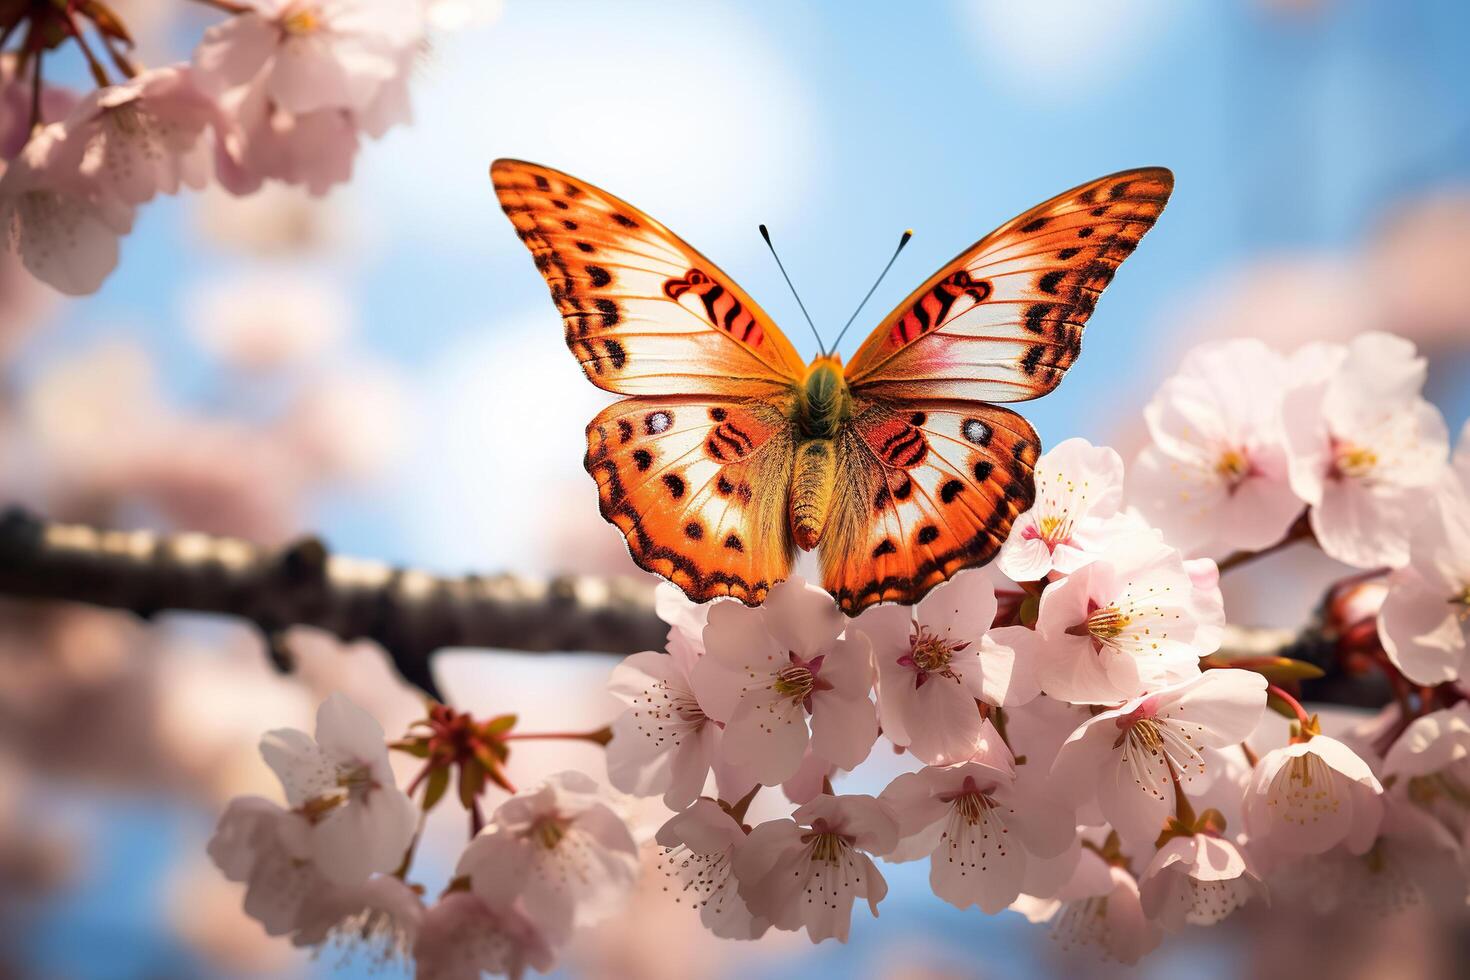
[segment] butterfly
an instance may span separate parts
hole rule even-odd
[[[881,600],[912,603],[961,570],[991,561],[1016,519],[1034,500],[1033,467],[1041,446],[1027,420],[993,403],[1031,400],[1052,390],[1079,355],[1082,331],[1101,292],[1163,210],[1174,184],[1167,168],[1136,169],[1091,181],[1024,212],[962,252],[916,289],[878,325],[848,364],[826,352],[806,364],[768,315],[717,266],[647,214],[582,180],[537,164],[501,158],[490,167],[494,189],[564,318],[566,342],[592,384],[625,397],[606,408],[588,425],[585,467],[598,483],[601,514],[622,532],[636,564],[673,582],[696,602],[727,595],[755,606],[790,572],[797,548],[819,551],[822,584],[849,616]]]

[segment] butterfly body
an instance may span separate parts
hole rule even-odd
[[[622,397],[589,423],[586,468],[597,482],[601,513],[623,533],[636,563],[672,581],[698,602],[726,595],[754,605],[789,572],[796,550],[818,550],[824,585],[848,614],[880,601],[913,602],[961,569],[985,563],[997,552],[1015,518],[1032,504],[1039,439],[1024,418],[993,403],[1031,399],[1052,390],[1077,357],[1083,326],[1116,269],[1155,221],[1172,189],[1172,174],[1158,167],[1129,171],[1089,182],[1023,213],[956,257],[911,294],[874,330],[849,363],[825,354],[805,363],[768,315],[716,266],[644,212],[556,169],[502,159],[492,166],[492,179],[504,209],[533,256],[563,317],[567,344],[591,382]]]

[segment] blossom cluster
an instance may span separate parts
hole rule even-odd
[[[297,732],[268,735],[262,750],[283,781],[289,810],[258,800],[237,801],[226,814],[211,851],[228,876],[249,883],[245,907],[271,931],[310,946],[332,935],[367,935],[414,956],[420,978],[546,970],[577,931],[610,915],[645,872],[663,875],[715,936],[749,941],[779,930],[845,942],[859,900],[879,914],[888,863],[926,860],[936,900],[1046,922],[1058,941],[1131,964],[1187,925],[1210,925],[1273,896],[1319,909],[1350,901],[1381,909],[1414,902],[1464,909],[1470,868],[1470,709],[1462,683],[1470,625],[1470,442],[1451,460],[1446,425],[1420,393],[1426,365],[1405,341],[1375,333],[1282,356],[1251,340],[1200,347],[1147,407],[1151,441],[1131,470],[1114,450],[1069,438],[1037,461],[1035,505],[1017,521],[993,565],[960,573],[913,606],[883,605],[846,619],[823,590],[791,577],[755,609],[727,599],[699,607],[661,585],[656,608],[669,627],[666,650],[633,654],[614,669],[608,686],[626,707],[606,730],[561,736],[606,744],[607,783],[570,771],[516,792],[503,767],[518,734],[511,715],[477,722],[442,705],[396,747],[424,761],[410,788],[426,813],[456,785],[473,833],[448,887],[430,907],[406,880],[414,835],[413,806],[390,782],[381,732],[336,701],[325,705],[315,743]],[[1377,719],[1329,735],[1300,702],[1301,681],[1322,675],[1322,665],[1231,649],[1219,576],[1291,542],[1315,545],[1355,571],[1330,591],[1317,632],[1343,667],[1380,669],[1396,697]],[[658,798],[671,814],[648,836],[628,819],[628,798]],[[510,793],[485,819],[480,800],[489,789]],[[891,763],[866,765],[884,739]]]
[[[466,22],[474,3],[452,0],[216,0],[229,17],[207,29],[189,62],[143,69],[122,51],[130,39],[120,21],[99,3],[19,5],[0,28],[25,40],[18,52],[0,53],[0,240],[16,251],[31,274],[66,294],[95,292],[117,264],[120,238],[131,231],[138,207],[158,197],[214,182],[233,195],[252,194],[269,181],[304,187],[317,196],[348,180],[363,137],[377,138],[412,117],[407,82],[432,26]],[[77,42],[98,86],[85,96],[44,82],[41,70],[49,36]],[[79,21],[88,17],[123,78],[115,80],[89,47]]]

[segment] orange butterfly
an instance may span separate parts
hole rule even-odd
[[[634,561],[680,586],[695,602],[728,595],[754,606],[789,573],[796,548],[819,548],[823,585],[849,615],[879,601],[914,602],[960,570],[988,562],[1001,546],[1015,517],[1033,502],[1038,437],[1023,417],[990,403],[1030,400],[1052,390],[1079,354],[1082,331],[1099,295],[1160,214],[1172,190],[1173,174],[1159,167],[1127,171],[1081,185],[1012,219],[946,264],[884,319],[845,368],[836,356],[822,355],[806,365],[770,318],[721,270],[654,219],[607,193],[556,170],[515,160],[497,160],[490,173],[503,208],[534,258],[566,323],[565,340],[594,385],[628,397],[609,406],[589,424],[585,466],[598,482],[602,515],[624,533]]]

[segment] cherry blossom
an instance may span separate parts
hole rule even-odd
[[[1010,641],[1035,657],[1037,673],[1042,689],[1052,697],[1076,703],[1116,703],[1197,674],[1198,658],[1217,650],[1224,617],[1218,586],[1212,587],[1205,567],[1187,567],[1180,555],[1147,533],[1130,535],[1114,544],[1105,555],[1065,578],[1048,585],[1040,600],[1035,632],[1030,638],[1018,633]]]
[[[1236,744],[1252,732],[1264,712],[1266,680],[1255,672],[1232,669],[1215,669],[1099,714],[1080,726],[1060,749],[1051,772],[1059,794],[1078,806],[1095,796],[1104,817],[1127,841],[1151,841],[1162,829],[1175,804],[1175,783],[1185,788],[1202,783],[1208,769],[1205,751]]]
[[[779,929],[795,931],[805,927],[812,943],[834,938],[845,943],[849,933],[852,906],[859,897],[867,900],[874,917],[888,887],[870,855],[891,852],[898,844],[897,820],[888,804],[867,795],[821,796],[799,808],[790,819],[766,822],[755,828],[736,853],[734,867],[740,893],[752,914],[760,916]]]
[[[885,605],[866,610],[853,626],[870,639],[878,671],[879,707],[884,734],[896,745],[904,746],[925,764],[940,765],[966,760],[974,754],[982,723],[977,700],[995,706],[1025,703],[1038,693],[1029,658],[1018,658],[1013,650],[987,635],[996,611],[996,598],[989,580],[980,573],[964,572],[934,590],[914,607]]]
[[[1408,341],[1379,332],[1359,335],[1336,355],[1337,368],[1324,379],[1289,390],[1283,404],[1292,488],[1310,505],[1309,518],[1317,541],[1329,556],[1359,568],[1400,567],[1409,560],[1409,532],[1441,477],[1448,451],[1448,435],[1442,415],[1420,395],[1427,366]]]
[[[457,874],[468,877],[473,892],[494,910],[506,909],[519,899],[525,911],[554,946],[567,941],[574,927],[598,922],[616,911],[636,881],[638,863],[637,848],[625,823],[599,796],[596,784],[584,774],[569,771],[555,774],[530,790],[523,790],[500,805],[484,830],[469,844],[460,859]]]
[[[361,882],[372,872],[391,872],[401,864],[417,824],[417,808],[396,785],[389,761],[383,730],[373,718],[339,693],[323,701],[317,713],[315,738],[295,729],[279,729],[267,733],[260,744],[263,757],[281,781],[289,804],[309,815],[311,852],[316,865],[327,878],[341,885]]]
[[[345,954],[359,953],[376,964],[403,961],[412,949],[424,916],[424,907],[417,891],[399,878],[389,875],[377,875],[362,883],[347,886],[326,884],[312,892],[304,901],[297,915],[292,942],[298,946],[320,948],[330,944],[340,947]]]
[[[188,66],[154,68],[117,85],[97,89],[79,103],[66,119],[65,156],[84,178],[95,180],[107,193],[130,205],[142,204],[158,194],[176,194],[182,186],[203,187],[208,178],[209,150],[204,134],[221,121],[216,104],[197,89]]]
[[[669,809],[683,809],[700,795],[719,751],[721,727],[706,714],[694,692],[690,677],[696,658],[671,640],[671,653],[643,652],[630,656],[614,669],[608,689],[628,706],[613,723],[613,737],[607,748],[608,774],[614,787],[639,796],[662,795]]]
[[[1470,487],[1453,476],[1447,478],[1432,502],[1427,517],[1416,525],[1411,536],[1409,563],[1389,576],[1388,591],[1378,615],[1378,635],[1393,664],[1415,683],[1430,685],[1456,680],[1470,671]]]
[[[1384,759],[1381,771],[1391,796],[1423,811],[1442,825],[1453,839],[1470,845],[1470,702],[1461,701],[1450,708],[1432,712],[1415,719],[1394,742]]]
[[[1065,950],[1089,949],[1104,957],[1132,965],[1161,943],[1162,931],[1144,914],[1137,880],[1126,868],[1105,859],[1095,849],[1083,848],[1071,877],[1058,891],[1055,900],[1041,903],[1032,921],[1050,920],[1053,939]]]
[[[1181,550],[1208,554],[1264,548],[1282,538],[1305,505],[1292,488],[1281,411],[1283,396],[1294,380],[1289,360],[1255,339],[1238,339],[1202,345],[1187,355],[1177,373],[1164,383],[1144,411],[1153,443],[1141,452],[1130,474],[1130,492],[1151,523],[1163,530],[1170,543]]]
[[[132,230],[134,208],[108,192],[98,181],[84,177],[70,164],[65,125],[56,122],[38,131],[0,177],[0,238],[17,253],[30,273],[66,295],[82,295],[95,292],[118,263],[119,238]]]
[[[772,588],[764,605],[756,610],[732,601],[717,602],[710,610],[704,637],[706,654],[694,668],[692,678],[706,712],[726,724],[721,749],[730,762],[767,786],[782,783],[797,771],[809,741],[816,754],[844,769],[853,769],[866,758],[877,735],[876,709],[869,697],[874,681],[869,639],[859,631],[840,639],[846,622],[828,594],[794,577]]]
[[[1177,931],[1187,924],[1214,925],[1254,897],[1265,897],[1266,891],[1262,881],[1243,852],[1228,838],[1206,833],[1172,836],[1155,854],[1139,881],[1141,905],[1146,915],[1169,931]]]
[[[1363,854],[1373,843],[1383,816],[1382,787],[1367,764],[1345,744],[1330,737],[1319,734],[1268,752],[1257,763],[1243,808],[1246,828],[1253,842],[1260,842],[1280,854],[1320,854],[1342,843],[1352,854]]]
[[[1071,437],[1039,457],[1034,469],[1035,501],[1031,508],[1016,519],[997,559],[999,569],[1017,582],[1043,580],[1053,571],[1064,574],[1075,571],[1094,557],[1108,536],[1112,517],[1118,513],[1123,497],[1123,463],[1117,452],[1107,447],[1094,447],[1085,439]]]
[[[1030,863],[1061,857],[1075,838],[1075,821],[1072,809],[1057,800],[1028,792],[1016,783],[1013,769],[977,761],[943,768],[931,767],[898,776],[879,797],[890,805],[897,818],[900,843],[888,860],[899,861],[930,857],[930,883],[936,895],[959,908],[977,905],[987,914],[999,913],[1017,899],[1027,878]]]
[[[220,105],[231,121],[216,140],[216,176],[221,186],[237,195],[255,193],[267,179],[305,186],[313,195],[321,195],[350,178],[359,145],[358,131],[348,114],[338,110],[323,110],[296,116],[272,104],[261,87],[247,87],[229,91],[220,97]]]
[[[752,915],[739,893],[733,870],[735,854],[746,838],[746,832],[739,822],[717,803],[708,799],[699,799],[686,809],[674,815],[658,832],[656,841],[666,849],[659,865],[679,893],[678,900],[687,902],[698,909],[702,922],[714,935],[728,939],[758,939],[770,926],[766,920]]]
[[[444,896],[424,914],[413,950],[417,980],[479,980],[485,974],[521,978],[527,967],[547,973],[555,963],[553,951],[541,931],[518,906],[490,907],[475,894],[455,890]]]
[[[288,935],[296,929],[303,902],[328,883],[313,859],[310,821],[304,816],[259,797],[238,797],[228,804],[208,845],[208,854],[228,880],[246,883],[244,911],[273,936]]]

